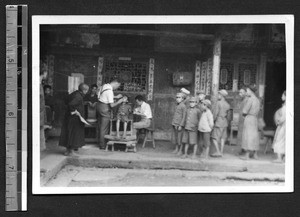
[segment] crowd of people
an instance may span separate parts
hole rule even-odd
[[[118,105],[118,112],[116,118],[117,137],[120,137],[120,122],[124,123],[122,139],[126,139],[127,123],[132,119],[131,114],[139,116],[140,120],[132,124],[135,131],[139,129],[146,128],[151,125],[152,115],[152,111],[150,105],[145,101],[141,95],[135,96],[135,101],[136,105],[134,110],[128,103],[130,97],[119,94],[114,96],[114,90],[118,89],[120,85],[119,79],[114,79],[109,83],[104,85],[99,88],[95,85],[89,86],[83,83],[79,85],[78,90],[68,95],[67,102],[67,107],[59,141],[59,145],[66,147],[65,155],[76,155],[76,151],[85,144],[84,137],[85,139],[84,130],[85,125],[81,118],[84,117],[84,105],[86,101],[92,107],[96,109],[99,133],[99,149],[105,149],[106,145],[106,141],[105,137],[109,132],[112,109]],[[172,137],[172,142],[175,146],[174,153],[184,158],[188,157],[189,147],[193,148],[192,158],[196,158],[196,154],[199,148],[201,151],[201,158],[207,159],[210,157],[222,157],[224,153],[224,148],[227,137],[228,128],[230,124],[229,116],[230,106],[226,99],[228,95],[227,91],[223,89],[218,92],[217,102],[213,105],[204,92],[199,92],[194,96],[190,96],[190,92],[183,87],[176,95],[176,107],[171,125],[173,130]],[[253,85],[239,89],[239,94],[241,98],[239,105],[239,117],[238,126],[237,143],[241,148],[240,154],[241,159],[258,158],[259,142],[260,138],[259,133],[259,121],[258,117],[260,110],[260,101],[256,95],[256,87]],[[282,96],[283,106],[274,114],[274,120],[277,126],[273,144],[273,150],[277,155],[277,159],[273,162],[283,162],[285,155],[285,91]],[[42,105],[46,101],[50,101],[46,104],[52,105],[50,96],[51,86],[45,85],[41,95],[41,150],[45,149],[44,134],[44,108]],[[40,74],[41,81],[46,77],[45,73]],[[211,153],[211,145],[213,145],[215,151]]]
[[[130,120],[132,120],[132,114],[138,116],[140,120],[133,123],[133,128],[135,133],[139,129],[150,127],[152,116],[152,111],[150,106],[140,94],[135,97],[136,108],[133,110],[131,106],[128,104],[129,96],[119,94],[114,96],[114,90],[118,89],[120,85],[120,81],[118,79],[114,79],[109,83],[105,84],[99,88],[95,85],[92,85],[89,93],[89,86],[85,84],[80,84],[77,91],[75,91],[69,95],[66,103],[67,105],[67,110],[65,114],[65,119],[62,127],[59,145],[67,148],[65,155],[69,156],[76,155],[76,151],[81,147],[85,145],[84,138],[84,131],[85,123],[81,120],[84,116],[84,104],[87,102],[91,107],[96,108],[98,127],[99,132],[98,139],[100,149],[105,149],[107,141],[104,136],[109,134],[110,124],[112,117],[112,109],[118,106],[118,112],[116,116],[117,139],[120,138],[120,122],[124,123],[122,139],[126,139],[126,135],[127,125]]]
[[[199,144],[202,150],[202,157],[206,159],[210,156],[213,157],[222,157],[224,150],[224,146],[227,139],[227,135],[229,123],[229,114],[230,106],[226,99],[228,95],[227,91],[223,89],[218,92],[218,102],[212,107],[211,101],[207,99],[203,92],[199,92],[196,97],[189,97],[189,91],[182,87],[181,92],[177,93],[176,98],[177,104],[172,122],[173,132],[173,142],[175,146],[174,152],[187,158],[189,146],[193,146],[193,153],[192,157],[195,158]],[[241,159],[248,160],[249,158],[258,159],[258,154],[260,142],[260,137],[259,132],[260,128],[259,123],[260,101],[256,95],[256,88],[254,84],[250,86],[241,88],[239,92],[241,99],[239,110],[238,132],[237,139],[237,144],[242,147],[239,154]],[[286,91],[282,95],[283,106],[275,113],[275,122],[277,126],[273,144],[273,150],[277,155],[277,159],[273,162],[283,162],[285,153],[285,103]],[[211,142],[214,146],[215,152],[210,155]]]

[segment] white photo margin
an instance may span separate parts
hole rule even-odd
[[[247,193],[280,192],[294,192],[294,15],[233,15],[221,16],[32,16],[32,147],[33,151],[32,156],[32,186],[33,194],[100,194],[145,193]],[[47,24],[129,24],[135,24],[285,24],[286,36],[286,91],[287,95],[286,102],[286,145],[285,184],[282,186],[209,186],[175,187],[40,187],[40,132],[40,109],[39,105],[40,97],[39,65],[40,59],[40,25]]]

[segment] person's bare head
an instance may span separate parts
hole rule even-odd
[[[91,85],[91,92],[92,94],[96,94],[97,92],[98,86],[96,84],[92,84],[94,85]]]
[[[177,103],[181,103],[184,99],[184,94],[180,92],[176,94],[176,101]]]
[[[242,99],[243,98],[247,95],[246,93],[246,89],[247,88],[243,87],[239,90],[239,95]]]
[[[81,83],[78,88],[78,90],[84,94],[84,95],[88,92],[89,88],[89,86],[87,84],[83,83]]]
[[[144,99],[142,95],[137,95],[135,98],[136,104],[139,106],[141,106],[144,101]]]
[[[115,90],[119,88],[121,84],[121,83],[118,78],[113,78],[110,83],[111,87],[112,85],[113,90]]]
[[[52,87],[49,85],[44,85],[44,91],[45,95],[51,95],[51,93]]]

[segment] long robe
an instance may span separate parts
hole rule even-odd
[[[275,122],[277,125],[276,133],[275,133],[273,145],[274,152],[280,154],[285,154],[285,141],[286,135],[285,137],[286,123],[286,105],[284,104],[280,109],[276,111],[275,116]]]
[[[67,101],[67,105],[68,107],[66,112],[64,122],[62,128],[59,144],[61,146],[63,146],[69,149],[73,149],[78,148],[84,146],[85,142],[84,135],[84,123],[81,122],[79,117],[76,115],[71,115],[71,111],[72,112],[76,110],[80,113],[83,118],[84,116],[84,95],[79,91],[75,91],[69,95]]]
[[[246,95],[245,98],[240,102],[239,107],[239,114],[238,127],[237,144],[240,145],[242,144],[243,126],[244,126],[244,118],[242,114],[243,113],[243,109],[246,104],[248,98]]]
[[[259,150],[259,142],[258,121],[258,116],[260,108],[260,102],[256,96],[253,96],[249,97],[243,109],[243,114],[247,114],[244,120],[243,130],[242,143],[242,148],[245,150],[251,151],[255,151]]]

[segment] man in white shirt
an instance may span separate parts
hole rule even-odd
[[[151,124],[152,114],[151,108],[149,104],[145,102],[142,96],[140,95],[139,95],[135,97],[136,103],[138,106],[135,110],[133,114],[138,115],[142,118],[141,119],[139,122],[134,122],[133,124],[133,128],[138,129],[140,129],[150,127]]]
[[[108,134],[109,133],[109,129],[111,114],[111,108],[112,108],[122,103],[123,101],[122,95],[120,94],[116,96],[114,96],[113,90],[117,90],[120,86],[120,82],[115,78],[108,84],[104,84],[100,90],[98,94],[98,98],[99,102],[97,104],[97,116],[99,128],[99,145],[100,149],[104,149],[105,147],[105,140],[104,136]],[[122,98],[115,102],[114,103],[114,98]]]

